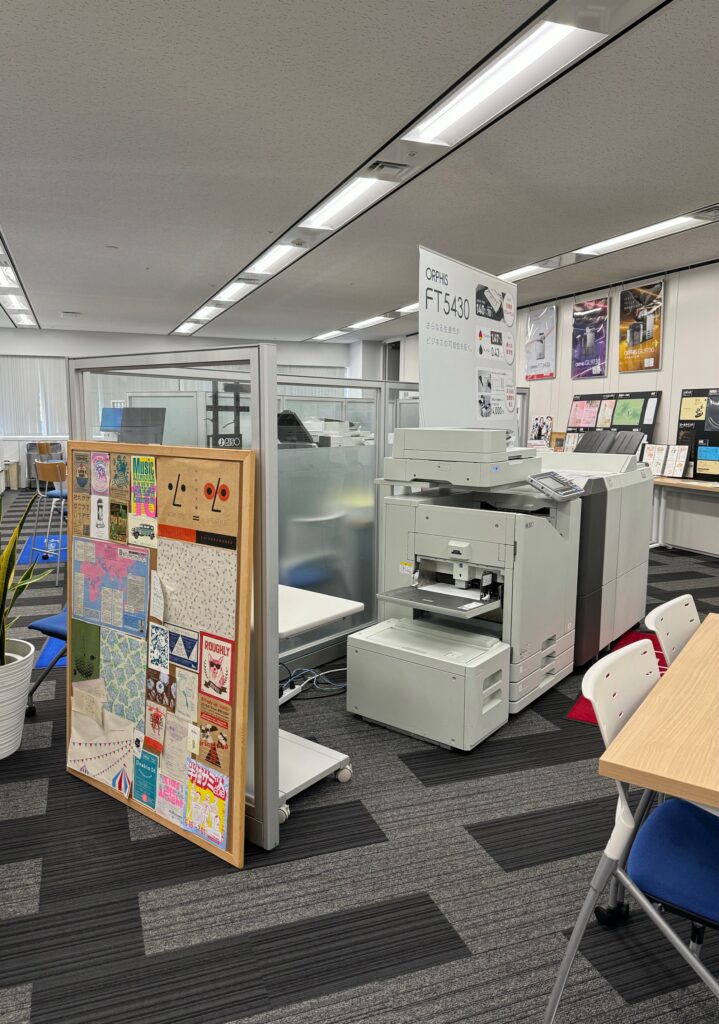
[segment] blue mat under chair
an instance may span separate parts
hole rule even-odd
[[[65,646],[64,642],[54,637],[49,637],[46,642],[35,664],[34,668],[39,669],[47,667],[60,650]],[[56,667],[65,667],[67,663],[65,656],[57,662]]]
[[[47,558],[43,558],[42,553],[45,543],[45,534],[38,534],[35,541],[35,551],[32,551],[32,536],[26,540],[21,553],[17,561],[17,565],[29,565],[35,558],[38,563],[38,569],[45,565],[57,565],[57,546],[59,539],[58,534],[50,534],[49,541],[49,553]],[[67,537],[63,534],[60,558],[60,563],[64,565],[67,561]],[[56,547],[53,551],[53,541]]]

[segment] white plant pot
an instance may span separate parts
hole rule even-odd
[[[35,647],[27,641],[9,638],[6,642],[6,664],[0,666],[0,759],[10,756],[18,749],[21,743],[27,700],[31,684],[31,677],[34,661]]]

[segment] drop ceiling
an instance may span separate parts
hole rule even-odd
[[[535,0],[456,0],[440,8],[429,0],[366,0],[361,4],[323,0],[252,4],[226,0],[205,5],[177,0],[100,5],[88,0],[50,4],[25,0],[4,23],[0,47],[0,138],[13,141],[0,150],[0,224],[43,328],[166,334],[542,5]],[[676,0],[355,221],[200,332],[200,338],[302,340],[413,301],[417,296],[416,247],[421,243],[497,273],[719,201],[719,148],[714,131],[714,99],[719,93],[719,26],[715,0]],[[519,282],[520,304],[664,269],[719,257],[719,228],[713,225]],[[362,337],[387,338],[416,330],[416,316],[365,331]],[[66,309],[84,312],[71,322],[60,315]]]

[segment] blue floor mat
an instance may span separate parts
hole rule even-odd
[[[65,642],[54,637],[49,637],[42,650],[35,664],[35,669],[43,668],[47,667],[60,650],[65,646]],[[66,667],[66,656],[57,661],[56,667]]]
[[[45,544],[45,536],[38,534],[35,541],[35,551],[31,553],[32,541],[31,537],[26,540],[17,562],[18,565],[28,565],[37,558],[38,570],[44,566],[57,564],[57,547],[59,538],[57,534],[50,534],[49,541],[49,555],[47,559],[42,558],[42,549]],[[63,534],[60,562],[64,565],[67,561],[67,537]]]

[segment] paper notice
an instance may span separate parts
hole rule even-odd
[[[151,577],[150,610],[150,617],[155,619],[161,623],[164,623],[164,594],[162,584],[159,575],[156,570],[151,570]]]

